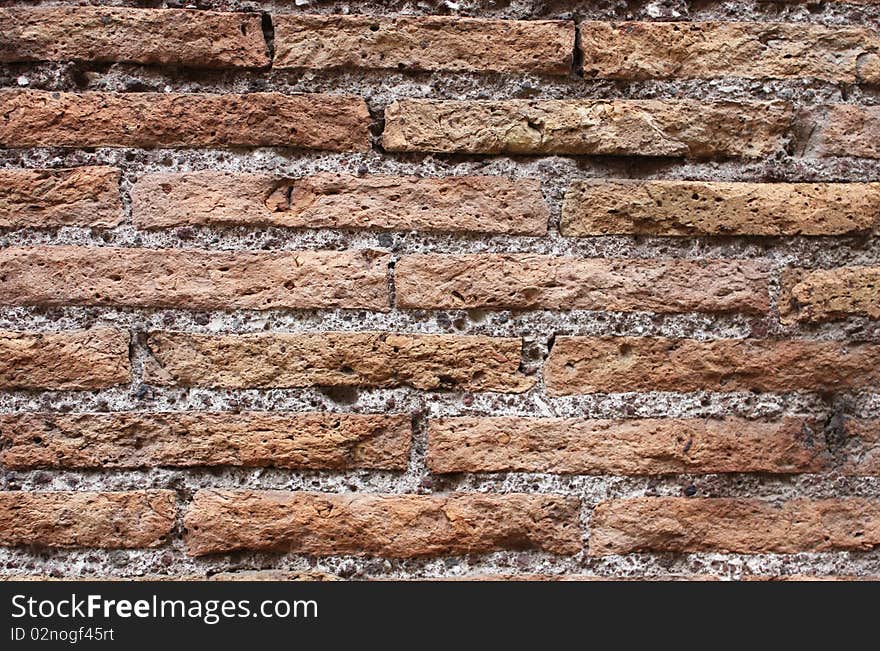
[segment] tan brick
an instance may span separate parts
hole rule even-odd
[[[668,552],[700,552],[723,551],[738,553],[791,553],[839,550],[866,551],[880,544],[880,501],[856,498],[815,500],[797,499],[779,503],[755,499],[705,498],[695,499],[649,497],[605,502],[596,507],[590,522],[590,555],[597,556],[647,551]]]
[[[449,309],[472,308],[539,309],[680,312],[694,311],[717,312],[735,311],[762,313],[769,309],[769,266],[763,262],[707,260],[700,261],[666,260],[594,259],[524,254],[481,254],[464,255],[411,255],[402,257],[395,266],[396,304],[403,308],[438,308]]]
[[[319,94],[284,95],[277,93],[224,94],[192,93],[55,93],[26,90],[0,90],[0,147],[246,147],[273,146],[340,151],[369,149],[369,115],[365,102],[360,98],[341,95]]]
[[[273,65],[277,68],[369,68],[407,70],[485,71],[566,75],[570,73],[575,37],[574,23],[570,21],[529,21],[475,19],[444,16],[403,17],[287,14],[276,16],[273,21],[275,33],[275,57]]]
[[[46,333],[0,331],[0,389],[56,389],[63,390],[100,389],[131,382],[131,370],[128,352],[129,332],[106,328],[94,328],[89,330]]]
[[[167,9],[144,9],[89,7],[17,7],[13,9],[0,9],[0,24],[4,24],[4,37],[0,43],[0,61],[62,61],[125,62],[210,68],[267,66],[270,62],[259,14]]]
[[[658,156],[703,158],[728,156],[760,159],[782,150],[793,115],[790,105],[779,102],[736,103],[732,102],[704,103],[691,100],[556,100],[454,101],[409,99],[395,101],[385,111],[386,122],[382,142],[387,151],[419,151],[449,153],[506,154],[576,154]]]
[[[860,157],[872,159],[880,158],[880,106],[862,106],[846,104],[838,104],[806,110],[800,118],[802,128],[808,135],[804,144],[806,157]]]
[[[74,226],[110,228],[118,225],[123,220],[122,204],[119,192],[120,171],[111,167],[80,167],[69,169],[28,169],[0,170],[0,228],[51,228],[63,226]]]
[[[531,179],[510,180],[495,176],[471,176],[436,178],[401,177],[376,175],[361,177],[343,174],[321,173],[297,179],[282,179],[264,175],[215,172],[180,174],[159,173],[143,176],[132,188],[132,221],[141,228],[165,228],[188,225],[202,226],[265,225],[299,228],[325,228],[476,232],[539,235],[546,234],[549,210],[541,194],[539,182]]]
[[[615,180],[580,180],[571,185],[565,196],[560,227],[562,235],[569,236],[628,235],[640,234],[670,236],[737,235],[774,236],[816,235],[834,235],[858,232],[869,232],[880,224],[880,183],[739,183],[665,180],[659,181]]]
[[[200,490],[196,494],[184,520],[187,549],[193,555],[249,550],[299,553],[313,555],[347,554],[404,558],[444,555],[485,553],[500,550],[540,550],[560,554],[574,554],[581,548],[577,501],[550,495],[507,494],[503,495],[474,494],[426,495],[329,494],[273,491]]]
[[[781,391],[810,390],[827,391],[875,386],[880,379],[880,344],[805,340],[723,339],[710,341],[656,337],[558,337],[546,363],[544,373],[549,392],[557,395],[585,393],[644,391]]]
[[[787,23],[727,22],[625,22],[617,23],[586,21],[579,24],[579,42],[585,76],[616,79],[708,79],[720,77],[737,77],[751,79],[782,78],[809,78],[835,82],[872,84],[880,82],[880,37],[875,30],[856,27],[844,27]]]
[[[390,416],[322,413],[249,412],[243,413],[201,412],[73,414],[31,413],[0,415],[0,463],[10,469],[48,468],[111,468],[229,466],[333,469],[364,468],[402,470],[407,468],[411,434],[407,415]]]
[[[31,546],[55,548],[131,548],[154,547],[163,544],[174,529],[176,513],[175,492],[168,489],[124,492],[31,492],[20,491],[0,492],[0,546]]]
[[[673,473],[718,473],[741,472],[786,473],[821,472],[830,462],[821,427],[802,418],[785,418],[776,422],[749,421],[737,418],[720,420],[698,419],[646,419],[606,420],[575,418],[462,417],[430,420],[427,463],[433,473],[468,472],[537,472],[627,475],[655,475]]]
[[[866,316],[872,319],[880,319],[880,267],[863,266],[838,268],[823,270],[789,269],[782,276],[782,295],[779,302],[780,315],[783,322],[809,321],[813,322],[828,321],[849,316]]]
[[[222,251],[213,252],[185,249],[153,249],[62,246],[0,249],[0,305],[102,305],[216,310],[333,307],[387,310],[389,306],[387,271],[391,256],[372,250],[273,252]]]
[[[410,386],[418,389],[522,392],[534,385],[534,379],[518,373],[522,346],[519,338],[497,338],[481,336],[415,335],[374,332],[338,332],[282,333],[219,336],[154,331],[148,335],[148,346],[154,358],[145,370],[148,380],[155,383],[172,383],[184,386],[248,388],[327,386],[380,387]]]

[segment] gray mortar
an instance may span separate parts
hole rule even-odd
[[[0,490],[116,490],[167,487],[178,491],[181,513],[195,490],[204,487],[241,487],[297,490],[421,493],[465,491],[553,493],[581,498],[584,542],[588,542],[591,511],[603,499],[655,495],[741,496],[780,500],[795,497],[880,496],[880,477],[845,477],[838,474],[779,476],[756,474],[671,475],[659,477],[568,476],[537,473],[487,473],[432,476],[425,467],[426,419],[459,415],[508,415],[613,417],[778,418],[787,415],[880,417],[880,390],[831,395],[802,392],[778,393],[655,392],[551,397],[546,392],[540,370],[556,335],[650,335],[700,338],[781,337],[880,342],[880,323],[858,318],[828,324],[781,326],[775,309],[780,271],[787,266],[819,268],[880,263],[880,245],[876,237],[700,238],[623,237],[563,238],[557,230],[562,198],[571,180],[608,177],[759,181],[880,181],[880,160],[797,158],[804,145],[796,127],[786,152],[761,161],[694,161],[600,157],[490,157],[383,153],[378,145],[365,154],[330,154],[274,148],[219,150],[58,149],[0,150],[0,168],[112,165],[121,169],[126,221],[116,229],[0,229],[0,246],[44,244],[197,248],[212,250],[271,250],[373,248],[391,252],[394,260],[407,253],[509,251],[585,256],[762,259],[773,269],[773,312],[768,316],[537,311],[297,310],[201,312],[100,307],[0,307],[0,329],[46,331],[110,325],[131,331],[132,385],[103,391],[16,391],[0,393],[0,413],[59,411],[287,410],[411,414],[416,432],[409,467],[404,473],[360,471],[293,471],[274,469],[152,469],[133,471],[0,471]],[[182,228],[163,232],[138,230],[131,224],[129,190],[147,172],[207,169],[297,177],[319,171],[435,175],[479,174],[539,179],[551,212],[550,234],[543,238],[499,236],[265,228]],[[160,329],[216,333],[329,330],[475,334],[523,338],[522,371],[537,377],[536,387],[522,395],[370,389],[220,390],[153,387],[143,382],[144,332]],[[522,98],[689,98],[715,101],[784,99],[799,109],[826,102],[880,104],[878,88],[810,81],[741,80],[618,82],[508,74],[401,73],[396,71],[265,71],[212,72],[124,65],[0,64],[0,86],[65,91],[248,92],[324,92],[360,95],[368,101],[379,134],[383,109],[396,98],[491,99]],[[325,571],[348,578],[460,577],[471,574],[580,574],[619,577],[707,574],[730,580],[752,575],[880,575],[880,552],[803,554],[641,554],[590,559],[585,553],[567,559],[533,551],[406,561],[343,556],[315,559],[293,554],[231,554],[195,559],[185,555],[180,521],[173,540],[157,550],[76,550],[0,549],[0,575],[117,576],[201,574],[250,569]],[[830,3],[631,1],[322,2],[207,0],[195,3],[167,2],[160,6],[275,13],[448,14],[497,18],[545,18],[587,20],[760,20],[835,25],[880,26],[880,8]],[[99,3],[110,6],[157,6],[161,3],[119,0]],[[62,0],[18,2],[16,6],[67,6]]]

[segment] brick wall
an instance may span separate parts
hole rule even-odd
[[[880,6],[875,1],[779,2],[323,2],[203,0],[197,4],[117,1],[78,6],[64,2],[7,2],[0,17],[0,577],[341,578],[859,578],[880,576]]]

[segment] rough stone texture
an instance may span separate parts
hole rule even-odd
[[[277,146],[338,151],[363,151],[369,148],[369,113],[363,100],[352,96],[321,94],[285,95],[278,93],[221,94],[195,93],[105,93],[101,92],[59,93],[25,90],[2,90],[0,94],[0,147],[244,147]]]
[[[530,179],[511,180],[493,176],[474,176],[427,178],[374,175],[362,177],[345,174],[322,173],[295,179],[284,179],[265,175],[202,172],[186,174],[151,174],[139,179],[132,189],[133,220],[139,227],[152,229],[179,226],[199,226],[268,225],[297,228],[334,228],[502,233],[529,235],[545,235],[550,212],[537,182]]]
[[[169,490],[124,492],[69,492],[65,491],[39,492],[12,491],[0,493],[0,546],[30,546],[54,548],[132,548],[155,547],[164,543],[173,530],[176,516],[175,493]]]
[[[807,133],[804,155],[808,157],[862,157],[872,159],[880,158],[880,106],[862,106],[846,104],[838,104],[804,110],[799,119],[802,130]]]
[[[738,77],[755,79],[778,78],[813,78],[836,82],[877,84],[880,80],[880,36],[875,30],[863,28],[777,23],[733,22],[637,22],[612,23],[597,21],[586,21],[579,24],[579,44],[585,76],[615,79],[709,79],[721,77]]]
[[[692,311],[761,313],[769,310],[768,267],[761,263],[737,261],[706,261],[606,259],[581,259],[568,257],[529,255],[474,254],[470,255],[414,255],[402,257],[395,266],[396,303],[400,308],[490,308],[633,311],[676,312]]]
[[[273,252],[208,252],[191,249],[180,250],[58,246],[0,249],[0,305],[112,305],[216,310],[336,307],[387,310],[389,305],[387,281],[388,255],[372,250]]]
[[[743,183],[669,180],[649,181],[615,179],[578,181],[571,185],[564,199],[560,229],[564,236],[631,235],[693,236],[710,235],[788,236],[797,235],[815,236],[873,232],[880,224],[880,183]]]
[[[28,170],[0,170],[0,228],[53,228],[67,225],[105,228],[118,226],[124,217],[119,191],[120,171],[112,167],[84,167],[55,170],[46,169]]]
[[[456,554],[469,554],[499,550],[541,550],[558,554],[574,554],[581,548],[577,501],[556,496],[515,494],[385,495],[203,490],[196,494],[184,518],[186,544],[189,553],[195,555],[244,550],[293,551],[310,555],[347,554],[404,558]]]
[[[429,423],[427,464],[434,473],[469,472],[540,472],[625,475],[655,475],[673,473],[765,472],[770,473],[820,472],[829,465],[830,458],[820,427],[802,418],[786,418],[776,422],[749,421],[735,418],[720,420],[688,419],[631,419],[627,420],[494,417],[465,417],[433,420]]]
[[[880,266],[868,267],[848,267],[825,270],[812,270],[796,269],[788,270],[782,275],[783,294],[779,304],[781,317],[784,322],[805,321],[817,322],[838,319],[853,315],[863,315],[873,319],[880,319]]]
[[[880,476],[880,420],[875,420],[847,418],[842,424],[838,425],[837,435],[846,453],[842,470],[847,474],[854,475],[867,475]]]
[[[419,389],[436,389],[521,392],[531,387],[535,380],[518,373],[522,342],[516,338],[497,338],[477,336],[411,335],[376,332],[277,333],[233,336],[219,336],[164,332],[149,333],[147,344],[154,360],[146,369],[148,382],[172,382],[179,385],[235,388],[327,386],[378,387],[410,386]]]
[[[545,365],[544,374],[548,389],[554,395],[605,392],[649,391],[781,391],[814,390],[827,391],[876,387],[880,379],[880,344],[798,340],[727,339],[708,341],[659,337],[558,337]]]
[[[599,505],[592,516],[589,549],[591,555],[622,554],[641,551],[689,552],[710,551],[725,551],[745,553],[777,552],[782,553],[817,552],[831,550],[869,550],[880,545],[880,501],[864,499],[832,499],[820,500],[798,499],[777,503],[755,499],[700,499],[648,497],[607,502]]]
[[[394,101],[386,110],[382,144],[386,150],[494,154],[587,154],[705,158],[718,157],[758,158],[772,155],[782,149],[792,118],[791,108],[783,102],[709,103],[686,100],[565,100],[449,101],[407,99]]]
[[[394,416],[314,413],[255,412],[236,414],[221,412],[128,413],[61,414],[45,413],[0,415],[0,464],[11,469],[44,468],[109,468],[229,466],[330,469],[359,468],[402,470],[407,467],[411,435],[409,417],[401,415]]]
[[[270,62],[261,26],[260,14],[253,13],[218,13],[209,11],[86,7],[64,7],[38,8],[19,7],[12,9],[0,9],[0,22],[4,27],[3,38],[0,42],[0,61],[61,61],[128,62],[210,68],[267,66]]]
[[[566,75],[570,72],[575,38],[574,22],[565,21],[500,21],[440,16],[418,17],[351,16],[335,15],[288,15],[275,16],[274,21],[276,54],[273,65],[277,68],[368,68],[409,70],[485,71]]]
[[[94,328],[89,330],[51,333],[37,333],[0,331],[0,388],[8,390],[21,389],[64,389],[73,390],[105,388],[128,382],[132,379],[128,352],[129,334],[124,331],[107,328]]]

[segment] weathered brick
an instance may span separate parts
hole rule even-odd
[[[733,235],[777,236],[812,235],[834,235],[858,232],[870,232],[880,224],[880,183],[738,183],[670,180],[655,181],[619,180],[581,180],[572,184],[565,196],[560,227],[562,234],[568,236],[628,235],[643,234],[669,236]]]
[[[120,171],[111,167],[80,167],[69,169],[28,169],[0,170],[0,228],[51,228],[63,226],[75,226],[108,228],[116,226],[123,220],[122,204],[119,192]]]
[[[179,385],[238,388],[329,386],[378,387],[410,386],[418,389],[522,392],[534,385],[534,379],[518,373],[522,347],[520,339],[479,336],[415,335],[374,332],[275,333],[222,336],[167,332],[153,332],[148,335],[147,343],[154,358],[145,370],[148,380],[155,383],[174,383]]]
[[[141,9],[98,7],[17,7],[13,9],[0,9],[0,22],[4,27],[3,38],[0,42],[0,61],[65,61],[122,62],[214,68],[267,66],[270,61],[259,14],[167,9]]]
[[[112,468],[226,466],[335,469],[358,468],[401,470],[407,466],[411,434],[408,416],[312,413],[256,412],[237,413],[201,412],[134,413],[74,414],[33,413],[0,415],[0,464],[13,469],[44,468]]]
[[[880,158],[880,106],[863,106],[847,104],[838,104],[804,110],[800,118],[801,130],[808,134],[803,145],[804,155],[808,157],[860,157],[872,159]]]
[[[47,333],[0,331],[0,389],[57,389],[72,390],[105,388],[129,382],[132,378],[128,352],[129,336],[128,332],[106,328],[94,328],[89,330]]]
[[[647,497],[606,502],[599,505],[591,517],[589,554],[595,556],[647,551],[670,552],[694,552],[727,551],[737,553],[791,553],[842,550],[865,551],[880,545],[880,501],[859,498],[814,500],[795,499],[778,504],[759,499]]]
[[[550,495],[507,494],[503,495],[473,494],[423,495],[330,494],[272,491],[199,490],[196,494],[184,520],[186,545],[190,554],[197,555],[245,550],[292,552],[313,555],[347,554],[404,558],[457,554],[485,553],[500,550],[540,550],[560,554],[572,554],[581,550],[577,501]]]
[[[264,175],[213,172],[179,174],[160,173],[143,176],[132,188],[132,219],[141,228],[165,228],[189,225],[267,225],[297,228],[327,228],[475,232],[539,235],[546,234],[549,210],[541,194],[539,182],[531,179],[512,180],[495,176],[470,176],[439,178],[402,177],[377,175],[360,177],[344,174],[321,173],[297,179],[282,179]]]
[[[421,151],[446,153],[509,154],[581,154],[686,157],[702,158],[726,156],[752,158],[769,156],[782,150],[793,115],[790,106],[782,102],[706,103],[690,100],[555,100],[455,101],[409,99],[394,101],[385,111],[386,125],[381,139],[387,151]]]
[[[811,78],[835,82],[872,84],[880,82],[880,37],[875,30],[856,27],[823,26],[797,23],[717,22],[626,22],[617,23],[586,21],[579,24],[579,44],[585,76],[616,79],[707,79],[719,77],[736,77],[752,79],[779,78]]]
[[[410,70],[485,71],[566,75],[570,73],[575,37],[574,23],[569,21],[543,21],[491,20],[440,16],[402,17],[288,14],[276,16],[273,21],[275,33],[275,58],[273,64],[275,68],[368,68]]]
[[[168,490],[147,490],[126,492],[32,492],[18,491],[0,492],[0,546],[31,546],[55,548],[131,548],[154,547],[163,544],[174,529],[176,513],[175,492]]]
[[[813,322],[826,321],[857,315],[880,320],[880,266],[838,268],[823,270],[789,269],[782,276],[782,295],[779,302],[780,316],[784,322],[809,321]]]
[[[544,373],[549,392],[557,395],[566,394],[640,391],[777,391],[816,390],[825,391],[875,386],[880,380],[880,344],[806,340],[736,339],[700,340],[657,337],[558,337],[546,363]]]
[[[841,447],[837,452],[842,457],[841,470],[843,474],[852,475],[880,476],[880,420],[849,418],[844,418],[837,422],[832,421],[832,427],[829,432],[833,438]]]
[[[776,422],[751,421],[735,418],[720,420],[694,419],[646,419],[606,420],[575,418],[461,417],[429,421],[427,463],[433,473],[470,472],[543,472],[584,474],[651,475],[674,473],[715,473],[748,472],[783,473],[820,472],[828,466],[830,459],[821,428],[802,418],[784,418]]]
[[[0,249],[0,304],[53,306],[74,304],[177,308],[214,310],[336,307],[387,310],[389,306],[387,271],[391,256],[372,250],[274,252],[221,251],[211,252],[187,249],[155,249],[61,246]]]
[[[0,147],[243,147],[276,146],[341,151],[368,150],[370,117],[365,102],[358,97],[324,94],[285,95],[277,93],[223,94],[193,93],[55,93],[26,90],[0,90]]]
[[[396,303],[398,307],[455,309],[472,308],[540,309],[678,312],[695,311],[716,312],[737,311],[759,313],[769,310],[769,266],[763,262],[706,260],[700,261],[668,260],[588,259],[525,254],[480,254],[465,255],[411,255],[402,257],[395,266]]]

